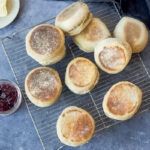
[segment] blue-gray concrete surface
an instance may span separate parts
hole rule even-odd
[[[97,137],[96,137],[88,144],[83,146],[75,149],[84,150],[150,150],[150,111],[137,116],[132,119],[110,128],[103,131],[99,133]],[[43,149],[38,136],[34,127],[31,119],[24,102],[23,102],[20,108],[17,112],[12,115],[4,117],[0,117],[0,150],[41,150]],[[10,34],[18,30],[37,23],[44,20],[57,15],[59,11],[70,3],[63,1],[65,2],[60,1],[54,2],[43,0],[20,0],[21,4],[20,11],[15,21],[10,25],[3,29],[0,29],[0,38]],[[2,48],[0,44],[0,78],[10,79],[15,81],[14,77],[8,63]],[[150,69],[150,52],[147,50],[142,53],[142,57],[149,71]],[[64,149],[73,149],[69,147]]]

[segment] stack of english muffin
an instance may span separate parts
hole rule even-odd
[[[64,42],[65,42],[64,38],[64,34],[58,27],[50,25],[39,25],[34,28],[27,34],[26,39],[26,46],[27,54],[37,61],[42,65],[46,66],[47,65],[53,64],[61,60],[65,55],[66,48],[65,47]]]
[[[44,66],[56,63],[64,58],[66,49],[65,46],[65,36],[72,36],[73,41],[79,48],[81,50],[88,53],[90,52],[94,52],[93,56],[97,65],[88,59],[83,57],[77,57],[70,61],[66,69],[65,78],[65,83],[70,91],[76,94],[85,94],[91,91],[99,81],[100,75],[98,67],[105,72],[111,74],[115,74],[123,71],[129,62],[133,53],[141,52],[145,48],[148,41],[148,32],[145,25],[139,20],[128,17],[123,17],[116,26],[113,33],[114,37],[111,37],[111,33],[105,24],[98,18],[94,18],[87,5],[82,2],[76,2],[66,8],[56,17],[55,26],[51,25],[40,25],[32,29],[26,36],[26,46],[27,54],[42,65]],[[95,122],[91,115],[84,110],[75,106],[71,106],[63,110],[58,119],[56,127],[58,136],[61,142],[70,146],[77,146],[82,145],[89,141],[94,134]],[[103,110],[107,117],[118,120],[125,120],[131,118],[138,110],[142,102],[142,92],[139,87],[132,83],[127,81],[124,81],[114,84],[105,95],[102,104]],[[28,74],[25,80],[25,91],[30,101],[38,107],[46,107],[52,105],[57,100],[61,93],[62,89],[62,85],[61,80],[57,71],[48,67],[40,67],[33,70]]]

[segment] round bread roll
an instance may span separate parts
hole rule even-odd
[[[77,94],[83,94],[87,93],[93,89],[97,83],[99,79],[99,72],[95,64],[91,62],[91,61],[87,59],[82,57],[80,57],[73,59],[68,65],[66,70],[65,79],[65,83],[69,89],[73,92]]]
[[[109,90],[104,97],[103,104],[103,109],[106,116],[113,119],[120,120],[126,120],[132,117],[138,110],[142,102],[142,92],[139,87],[138,87],[134,84],[130,82],[124,81],[122,81],[112,86]]]
[[[65,55],[66,47],[65,49],[64,40],[64,33],[58,28],[54,26],[50,25],[39,25],[34,28],[27,34],[26,39],[26,49],[29,56],[30,56],[38,62],[43,65],[49,65],[57,62],[61,60]]]
[[[95,128],[95,124],[94,120],[90,114],[84,110],[80,108],[74,106],[70,106],[63,110],[63,111],[59,117],[57,123],[57,134],[61,142],[67,145],[72,146],[79,146],[84,144],[88,142],[92,137],[94,133]]]
[[[100,68],[104,71],[111,74],[115,74],[122,71],[126,66],[131,58],[132,52],[130,45],[126,42],[116,38],[108,38],[103,40],[99,43],[98,44],[95,48],[94,55],[95,61]]]
[[[145,24],[138,20],[133,18],[127,17],[123,17],[116,26],[114,32],[114,36],[117,38],[127,41],[130,45],[132,49],[133,53],[138,53],[142,51],[146,46],[148,41],[148,30],[146,28]]]
[[[80,49],[86,52],[93,52],[96,45],[102,40],[111,36],[110,32],[104,23],[98,18],[93,18],[91,22],[89,24],[82,32],[77,35],[74,36],[73,39],[76,44],[77,45],[78,45]]]
[[[68,7],[66,8],[56,17],[55,24],[57,26],[65,32],[65,34],[72,36],[78,34],[89,24],[92,19],[92,14],[91,14],[89,9],[87,5],[85,3],[81,2],[76,2],[74,3]]]
[[[45,67],[40,67],[31,71],[27,76],[25,80],[25,91],[27,95],[27,96],[31,102],[37,106],[41,107],[45,107],[49,106],[55,102],[58,98],[61,93],[62,89],[62,84],[58,73],[54,69]]]

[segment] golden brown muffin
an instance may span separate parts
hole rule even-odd
[[[112,38],[108,38],[103,40],[99,43],[98,44],[95,48],[94,55],[95,61],[100,68],[104,71],[111,74],[115,74],[120,72],[125,68],[129,61],[131,57],[132,53],[131,47],[130,46],[127,42],[119,40],[120,39]]]
[[[39,25],[34,28],[27,34],[26,39],[26,49],[29,56],[30,56],[41,64],[44,65],[49,65],[57,62],[61,60],[65,55],[65,51],[66,51],[64,43],[64,35],[62,31],[58,28],[54,26],[50,25]]]
[[[68,65],[66,71],[65,78],[65,82],[68,88],[73,92],[77,94],[84,94],[90,91],[94,88],[97,83],[99,79],[99,72],[95,64],[91,62],[91,61],[87,59],[82,57],[80,57],[73,59]]]
[[[25,90],[28,97],[31,102],[37,106],[41,107],[45,107],[49,106],[55,102],[58,98],[61,93],[62,89],[62,86],[60,78],[58,73],[54,69],[45,67],[40,67],[31,71],[27,76],[25,82]]]
[[[133,53],[138,53],[142,51],[143,51],[147,44],[148,40],[148,30],[146,28],[145,24],[142,22],[136,19],[129,17],[123,17],[116,26],[114,32],[114,36],[117,38],[127,41],[131,46]]]
[[[76,2],[74,3],[68,7],[63,10],[56,18],[55,25],[57,26],[64,31],[65,34],[72,36],[78,34],[89,24],[92,19],[92,14],[91,14],[89,9],[87,5],[85,3],[81,2]]]
[[[78,45],[80,49],[86,52],[93,52],[96,45],[102,40],[111,36],[110,32],[104,23],[98,18],[93,18],[91,22],[89,24],[82,32],[77,35],[76,34],[73,38],[74,42]]]
[[[92,137],[94,133],[95,128],[95,124],[94,120],[90,114],[84,110],[80,108],[74,106],[70,106],[63,110],[63,111],[59,117],[57,123],[57,134],[61,142],[67,145],[72,146],[79,146],[84,144],[88,142]]]
[[[126,120],[132,117],[138,110],[142,102],[142,92],[139,87],[138,87],[134,84],[130,82],[126,81],[122,81],[112,86],[106,94],[103,101],[103,109],[105,114],[110,118],[118,120]]]

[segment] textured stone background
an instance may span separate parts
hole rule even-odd
[[[75,149],[84,150],[149,150],[150,148],[150,111],[137,116],[132,119],[110,128],[100,132],[98,136],[92,140],[89,144],[83,146]],[[5,117],[0,117],[0,150],[42,150],[42,146],[35,130],[32,122],[24,102],[23,102],[19,110],[15,114]],[[41,21],[45,20],[51,17],[56,16],[61,9],[69,5],[69,2],[54,2],[43,0],[21,0],[21,8],[19,14],[16,19],[12,24],[5,28],[0,30],[0,38],[10,34],[18,30],[37,23]],[[12,73],[2,48],[0,44],[0,78],[10,79],[15,81]],[[148,47],[141,55],[150,71],[150,53]],[[71,148],[69,147],[66,149],[70,150]]]

